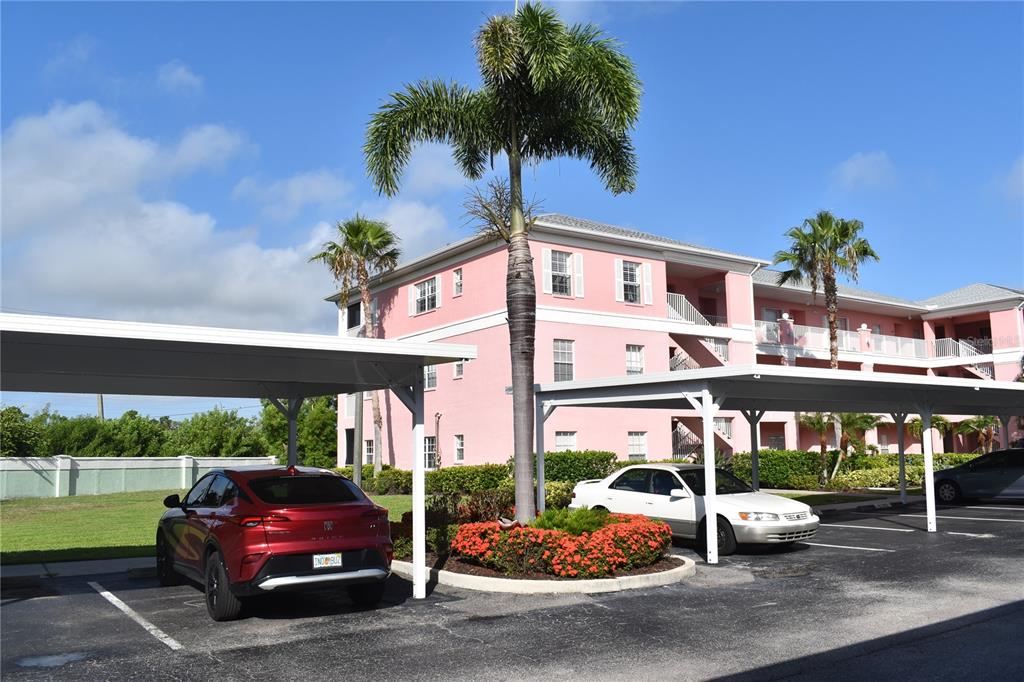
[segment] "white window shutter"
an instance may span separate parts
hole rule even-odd
[[[653,292],[652,267],[650,263],[643,263],[642,266],[643,293],[644,305],[653,305]]]
[[[623,270],[623,260],[617,257],[614,262],[615,272],[615,282],[616,286],[615,293],[615,300],[618,302],[624,302]]]
[[[436,307],[439,308],[442,306],[442,293],[443,289],[442,282],[442,275],[438,275],[434,277],[435,281]]]
[[[410,284],[408,288],[408,312],[410,316],[414,316],[416,313],[417,289],[415,284]]]
[[[552,294],[552,253],[550,248],[542,248],[542,280],[543,293],[548,294]]]
[[[574,253],[575,297],[580,298],[584,297],[584,281],[583,258],[583,253]]]

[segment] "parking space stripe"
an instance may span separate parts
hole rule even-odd
[[[979,506],[965,506],[959,508],[986,510],[1013,511],[1024,512],[1024,506],[1018,507],[1001,507]],[[951,509],[957,507],[950,507]]]
[[[99,584],[95,582],[88,582],[89,586],[117,608],[123,612],[140,625],[148,632],[172,650],[178,650],[182,649],[182,645],[145,619],[117,597],[105,589]]]
[[[869,526],[854,525],[834,524],[819,524],[819,528],[824,527],[828,527],[858,529],[875,530],[897,532],[915,532],[915,529],[905,529]]]
[[[847,546],[828,544],[800,541],[804,544],[823,547],[858,550],[864,551],[883,552],[891,553],[896,551],[891,549],[872,548],[853,546]]]
[[[1010,519],[994,518],[972,517],[941,515],[936,515],[936,518],[943,519],[997,522],[1024,523],[1024,519]],[[900,514],[899,516],[905,517],[926,518],[926,514]]]

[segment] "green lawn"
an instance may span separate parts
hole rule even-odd
[[[145,556],[152,556],[155,531],[158,519],[164,510],[162,499],[170,494],[183,491],[165,490],[60,498],[35,498],[0,501],[0,563],[11,564]],[[375,502],[389,509],[389,519],[399,521],[403,512],[411,511],[411,495],[373,496]]]

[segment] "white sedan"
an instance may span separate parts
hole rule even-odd
[[[701,465],[673,464],[649,464],[625,467],[603,479],[582,481],[575,486],[570,508],[588,507],[618,513],[638,514],[664,520],[670,527],[674,537],[704,539],[704,471]],[[785,544],[813,538],[819,525],[819,519],[808,505],[783,497],[754,491],[745,483],[726,471],[716,468],[719,553],[725,555],[734,551],[738,543],[768,543]]]

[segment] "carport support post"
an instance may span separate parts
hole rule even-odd
[[[718,407],[713,400],[708,389],[703,389],[700,393],[700,400],[690,394],[683,394],[695,409],[701,413],[703,430],[704,479],[705,485],[704,503],[706,536],[706,560],[708,564],[718,564],[716,484],[713,419]]]
[[[900,500],[901,504],[906,504],[905,441],[905,424],[907,413],[892,413],[891,416],[897,427],[898,458],[899,472],[899,482]]]
[[[304,398],[288,398],[286,407],[276,398],[271,397],[269,400],[280,413],[287,418],[288,426],[287,461],[288,466],[293,466],[297,465],[297,418]]]
[[[765,412],[764,410],[752,410],[742,410],[742,413],[747,420],[750,426],[751,468],[752,487],[755,491],[759,491],[759,423]]]
[[[412,389],[412,429],[413,451],[412,506],[413,599],[426,599],[425,522],[425,463],[424,440],[424,382],[423,371],[416,372]]]
[[[931,408],[919,406],[918,410],[921,419],[922,447],[924,455],[924,483],[926,502],[927,532],[936,532],[937,528],[934,489],[933,447],[931,430],[932,414]]]

